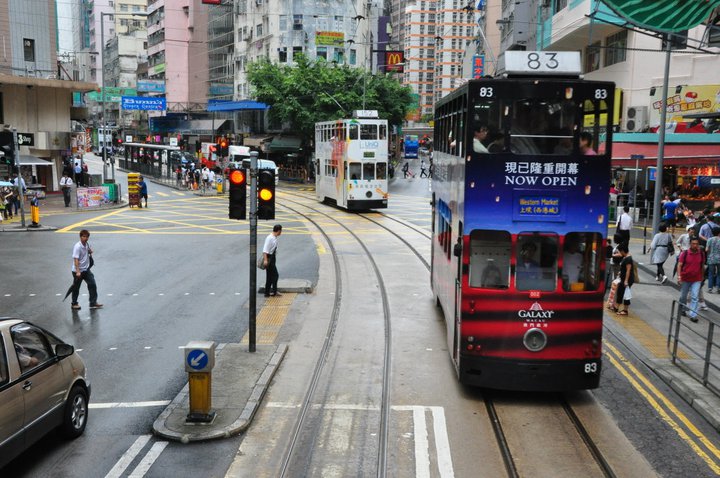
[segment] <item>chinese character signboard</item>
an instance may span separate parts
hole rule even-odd
[[[398,72],[404,72],[404,51],[385,51],[385,71]]]
[[[684,86],[679,94],[671,94],[667,100],[667,122],[686,122],[691,120],[682,118],[684,114],[720,112],[720,84],[712,85],[692,85]],[[650,98],[652,102],[649,121],[651,125],[658,125],[660,121],[660,110],[662,102],[662,92],[659,87],[654,95]]]
[[[321,31],[317,31],[315,35],[315,44],[321,46],[325,46],[344,47],[344,32]]]
[[[472,78],[475,79],[481,78],[484,74],[484,70],[485,56],[483,55],[474,55],[472,62]]]
[[[119,103],[122,96],[133,96],[137,94],[137,90],[133,88],[105,87],[105,101]],[[102,90],[98,91],[94,91],[86,93],[86,100],[90,101],[99,102],[103,102],[102,94]]]
[[[121,108],[125,110],[166,110],[166,99],[163,97],[133,97],[123,96],[122,99]]]

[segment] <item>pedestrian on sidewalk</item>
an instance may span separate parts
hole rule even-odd
[[[626,242],[629,246],[631,231],[633,227],[633,220],[629,213],[630,209],[628,205],[623,208],[623,213],[619,216],[616,224],[617,228],[616,232],[621,236],[622,240],[621,242]]]
[[[628,316],[628,310],[631,303],[632,295],[631,288],[635,281],[634,268],[634,262],[629,250],[627,242],[623,242],[616,247],[622,257],[620,265],[620,280],[617,289],[615,299],[615,307],[613,310],[619,315]]]
[[[708,278],[708,293],[715,293],[720,292],[720,227],[712,231],[714,235],[707,242],[705,251],[707,256]]]
[[[427,168],[426,170],[425,159],[421,160],[421,164],[420,166],[421,170],[420,174],[420,178],[424,177],[428,177]]]
[[[71,189],[73,185],[73,182],[68,173],[64,170],[63,175],[60,181],[60,185],[63,195],[64,203],[65,207],[70,207],[71,195]]]
[[[141,203],[143,198],[145,199],[145,206],[147,209],[148,205],[148,191],[147,184],[144,180],[144,176],[140,176],[139,178],[139,182],[138,184],[140,188],[140,201],[138,205],[139,208],[143,208]]]
[[[658,233],[654,236],[650,246],[651,256],[651,263],[657,266],[657,273],[655,279],[663,284],[666,282],[667,278],[664,271],[664,264],[670,255],[674,254],[673,237],[670,233],[667,232],[667,226],[664,224],[660,224]]]
[[[698,238],[691,238],[690,243],[690,249],[682,253],[679,258],[678,265],[678,282],[681,286],[679,302],[683,308],[682,314],[688,316],[692,322],[697,322],[697,313],[699,298],[699,294],[704,276],[705,260],[705,253],[700,247],[700,243]],[[690,294],[690,304],[687,303],[687,299],[688,291]]]
[[[89,246],[88,242],[90,235],[88,230],[84,229],[79,232],[80,240],[74,245],[72,256],[73,261],[72,268],[73,283],[71,309],[80,311],[81,307],[78,302],[80,288],[82,281],[86,282],[89,294],[90,309],[96,309],[104,306],[96,301],[98,297],[96,282],[93,274],[90,269],[92,266],[92,259],[93,249]]]
[[[266,272],[266,279],[264,292],[264,296],[266,297],[279,295],[277,291],[277,286],[279,275],[276,265],[278,238],[282,232],[282,225],[278,224],[273,226],[273,232],[266,237],[263,249],[263,261]]]

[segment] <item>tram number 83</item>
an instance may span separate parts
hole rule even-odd
[[[541,57],[540,53],[532,52],[527,55],[528,64],[526,65],[532,70],[537,70],[543,67],[552,70],[556,69],[561,65],[556,58],[558,53],[552,52],[547,52],[542,55],[545,56],[545,60],[544,65],[541,61]]]
[[[598,364],[595,362],[592,362],[584,364],[584,373],[588,374],[592,374],[597,373],[598,369]]]

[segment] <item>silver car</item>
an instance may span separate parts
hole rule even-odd
[[[26,321],[10,318],[0,318],[0,469],[50,431],[57,428],[66,438],[76,438],[83,433],[87,422],[90,384],[87,379],[85,365],[72,346],[65,343],[49,332]]]

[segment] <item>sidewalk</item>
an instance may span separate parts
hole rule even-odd
[[[655,281],[656,267],[650,263],[649,236],[647,243],[648,248],[647,253],[643,254],[642,228],[635,228],[630,244],[630,251],[638,266],[640,282],[633,287],[633,298],[628,317],[618,316],[606,310],[605,321],[609,331],[620,338],[630,349],[664,381],[705,418],[715,428],[720,432],[720,397],[707,388],[680,367],[672,362],[667,343],[672,305],[673,300],[679,300],[680,292],[676,279],[672,279],[672,272],[677,254],[669,258],[664,267],[668,279],[664,285]],[[720,294],[708,294],[705,287],[704,296],[709,310],[699,313],[700,322],[696,324],[687,322],[691,330],[701,333],[706,333],[709,323],[703,317],[716,317],[720,310]],[[680,346],[679,355],[687,362],[692,362],[688,347],[704,355],[706,342],[698,337],[684,334],[685,347]],[[715,374],[714,379],[715,383],[720,383],[720,379]]]

